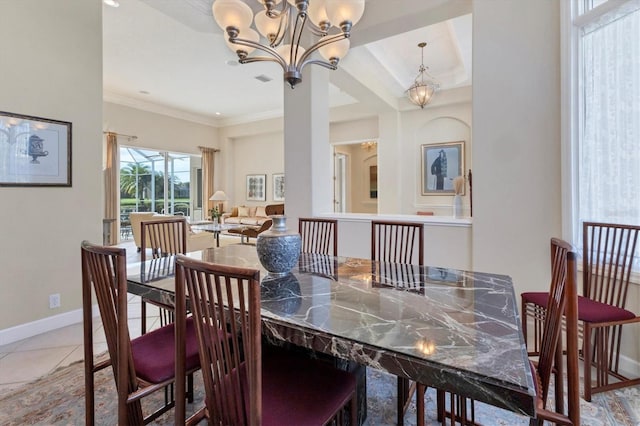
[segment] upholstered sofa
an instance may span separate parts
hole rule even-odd
[[[174,216],[158,214],[153,212],[132,212],[130,215],[130,222],[135,244],[139,252],[142,244],[141,237],[141,223],[144,221],[162,220]],[[187,235],[187,252],[203,250],[207,248],[216,247],[216,240],[214,234],[206,231],[194,232],[189,228]],[[148,240],[146,245],[150,245]]]
[[[270,204],[272,205],[244,207],[246,206],[234,207],[230,213],[222,214],[223,224],[243,225],[239,227],[230,229],[227,232],[234,234],[239,234],[244,237],[249,238],[256,238],[258,234],[270,228],[272,224],[272,222],[269,216],[284,214],[284,204]]]

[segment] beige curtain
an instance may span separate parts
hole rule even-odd
[[[218,150],[216,149],[205,147],[199,147],[202,154],[202,179],[203,201],[203,218],[209,218],[209,210],[214,207],[215,202],[208,199],[215,193],[214,176],[215,155]]]
[[[109,232],[105,232],[104,244],[109,245],[113,245],[119,243],[119,172],[119,151],[116,133],[108,132],[106,138],[106,159],[104,171],[105,200],[104,221],[104,230]]]

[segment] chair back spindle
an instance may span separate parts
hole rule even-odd
[[[301,236],[301,253],[313,253],[337,256],[337,230],[338,225],[337,220],[317,218],[299,218],[299,232]]]
[[[385,221],[372,221],[371,259],[376,261],[398,263],[423,265],[424,259],[424,228],[422,223]]]

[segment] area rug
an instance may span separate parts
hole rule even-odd
[[[0,425],[84,425],[84,383],[82,362],[77,362],[18,389],[0,394]],[[582,425],[603,426],[607,425],[640,426],[640,387],[633,387],[595,395],[592,403],[588,403],[581,399]],[[367,369],[368,416],[365,424],[371,426],[396,424],[395,399],[396,377],[373,369]],[[117,421],[114,381],[109,368],[96,374],[96,424],[101,425],[115,425]],[[484,425],[528,425],[528,418],[480,403],[476,403],[477,420]],[[437,425],[435,414],[435,390],[429,389],[426,396],[427,425]],[[196,376],[196,402],[187,405],[189,412],[201,406],[203,390],[199,385],[200,381]],[[416,420],[415,404],[411,403],[407,413],[405,424],[415,426]],[[152,424],[169,425],[173,424],[172,412],[168,412]],[[151,397],[146,399],[145,404],[159,403]],[[163,398],[159,392],[157,398]]]

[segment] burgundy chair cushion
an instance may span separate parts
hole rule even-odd
[[[262,426],[273,426],[292,425],[301,426],[326,424],[334,413],[336,408],[344,405],[355,391],[356,380],[354,375],[345,371],[337,369],[327,363],[309,358],[305,355],[280,349],[271,348],[263,354],[262,367]],[[245,389],[248,388],[246,373],[242,368],[241,373],[241,379],[244,383]],[[245,394],[245,403],[248,407],[248,394]]]
[[[591,323],[626,320],[635,318],[635,314],[627,310],[607,304],[596,301],[583,296],[578,296],[578,308],[579,320]]]
[[[547,307],[548,300],[549,294],[548,292],[526,292],[521,295],[523,303],[532,303],[545,308]]]
[[[153,383],[159,383],[175,376],[175,341],[174,324],[170,324],[161,328],[152,331],[132,340],[131,345],[135,370],[138,376],[144,380]],[[188,318],[186,332],[186,370],[188,371],[199,366],[199,360],[198,343],[192,318]]]
[[[624,309],[593,300],[583,296],[578,296],[578,306],[579,320],[584,322],[595,323],[613,321],[618,321],[631,319],[637,317],[634,313]],[[525,303],[533,303],[546,309],[548,300],[548,292],[527,292],[522,294],[522,301]]]

